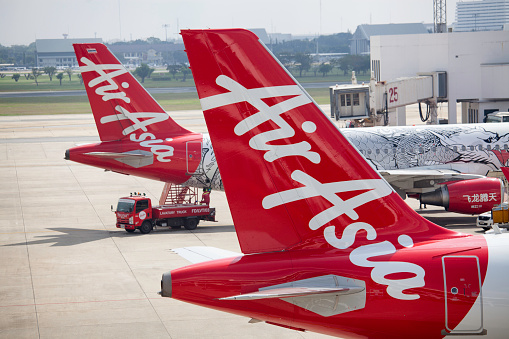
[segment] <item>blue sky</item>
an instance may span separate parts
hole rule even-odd
[[[179,28],[265,28],[268,32],[289,33],[296,35],[332,34],[349,30],[354,32],[358,24],[377,24],[418,22],[433,23],[433,0],[296,0],[290,1],[268,0],[245,1],[239,0],[96,0],[0,0],[0,44],[7,46],[15,44],[28,44],[36,39],[53,38],[62,38],[62,34],[69,34],[69,38],[84,38],[97,37],[107,41],[118,40],[143,39],[154,36],[164,40],[167,32],[169,39],[175,39]],[[454,23],[456,0],[447,2],[448,25]],[[166,29],[163,25],[170,25]]]

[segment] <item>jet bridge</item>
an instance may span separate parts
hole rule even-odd
[[[424,113],[420,110],[422,120],[432,124],[437,124],[437,114],[436,110],[438,101],[446,99],[447,95],[446,72],[436,72],[421,74],[415,77],[403,78],[388,82],[384,81],[377,82],[372,74],[369,84],[358,84],[353,71],[352,84],[331,86],[330,89],[331,117],[337,120],[353,120],[364,126],[389,125],[389,112],[404,106],[417,103],[426,103],[426,108]]]

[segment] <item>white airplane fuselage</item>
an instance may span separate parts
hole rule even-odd
[[[479,124],[420,126],[392,127],[352,128],[339,130],[378,171],[386,170],[407,169],[417,168],[424,169],[446,169],[469,174],[486,175],[491,171],[497,171],[509,161],[509,124],[502,123],[494,124]],[[213,190],[223,190],[222,184],[209,135],[205,133],[203,137],[201,162],[195,175],[183,184],[188,186],[207,187],[211,185]]]

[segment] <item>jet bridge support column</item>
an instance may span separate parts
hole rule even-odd
[[[457,124],[457,109],[456,104],[457,106],[456,98],[453,98],[449,97],[448,102],[448,124]]]
[[[400,126],[406,126],[406,106],[402,106],[397,108],[397,125]]]

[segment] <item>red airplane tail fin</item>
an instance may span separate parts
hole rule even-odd
[[[133,76],[108,49],[105,45],[96,43],[88,43],[84,44],[73,44],[82,76],[101,141],[119,140],[137,130],[151,133],[156,137],[161,131],[167,136],[184,134],[189,132],[173,121],[165,111]]]
[[[232,30],[183,30],[182,34],[212,142],[239,240],[243,253],[257,253],[316,245],[346,248],[356,241],[364,241],[383,238],[398,242],[403,246],[412,246],[415,241],[455,236],[459,233],[446,230],[422,218],[409,207],[351,145],[303,89],[252,32],[232,28]]]

